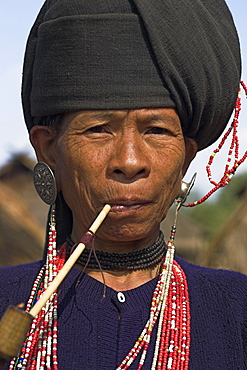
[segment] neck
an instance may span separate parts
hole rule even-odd
[[[129,240],[121,241],[113,239],[114,240],[102,238],[96,234],[94,241],[94,246],[95,250],[101,251],[109,253],[119,253],[119,254],[135,252],[146,248],[153,244],[157,239],[159,235],[159,229],[158,229],[150,235],[144,237],[137,240]],[[79,242],[81,235],[76,233],[72,232],[71,239],[75,242]]]
[[[79,259],[76,267],[87,273],[87,274],[117,291],[122,291],[132,289],[144,284],[158,275],[161,261],[165,254],[166,248],[163,238],[163,234],[161,232],[160,235],[153,237],[148,242],[148,238],[140,240],[128,244],[128,248],[126,248],[126,243],[108,243],[107,246],[110,248],[102,248],[100,243],[98,243],[98,248],[96,248],[96,255],[91,249],[86,249]],[[68,239],[67,246],[67,254],[68,256],[74,243],[69,239]],[[104,247],[107,245],[104,242]]]
[[[160,267],[160,263],[150,269],[133,271],[126,270],[122,271],[103,271],[103,272],[95,270],[90,269],[86,269],[85,272],[90,276],[118,292],[133,289],[146,283],[154,278],[159,275]],[[82,270],[84,268],[80,265],[76,263],[76,267]]]

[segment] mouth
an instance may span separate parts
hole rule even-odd
[[[145,200],[124,200],[126,201],[120,200],[116,200],[108,203],[112,206],[110,213],[127,213],[134,212],[140,209],[149,205],[150,205],[150,202]]]

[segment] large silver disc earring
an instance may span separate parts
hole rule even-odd
[[[57,195],[57,191],[56,182],[53,172],[49,166],[45,163],[43,162],[39,162],[35,165],[34,169],[33,176],[34,185],[37,192],[40,197],[45,203],[49,205],[53,205],[55,203]]]

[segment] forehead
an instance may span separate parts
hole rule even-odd
[[[140,109],[132,109],[110,110],[86,110],[74,112],[69,112],[64,114],[64,120],[68,123],[72,121],[94,121],[98,122],[113,121],[123,121],[127,119],[133,120],[137,122],[163,121],[180,127],[180,120],[178,115],[175,109],[171,108],[142,108]]]

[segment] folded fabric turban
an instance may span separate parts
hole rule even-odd
[[[230,12],[223,0],[101,0],[46,0],[31,31],[27,45],[24,64],[22,97],[25,120],[29,131],[34,123],[34,117],[39,117],[77,110],[92,109],[124,109],[152,107],[175,107],[180,117],[184,133],[198,141],[199,149],[203,149],[217,139],[224,129],[229,119],[235,104],[240,77],[240,54],[238,38]]]

